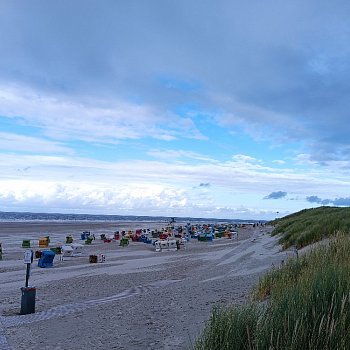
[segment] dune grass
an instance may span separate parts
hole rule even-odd
[[[339,231],[346,232],[350,232],[350,208],[328,207],[318,207],[320,208],[307,209],[287,216],[283,218],[272,221],[271,224],[276,226],[271,235],[281,234],[279,242],[285,249],[291,246],[296,246],[298,249],[331,236]]]
[[[329,240],[328,244],[316,248],[306,255],[289,260],[282,267],[273,269],[263,277],[252,293],[251,300],[245,305],[215,310],[203,333],[195,345],[195,350],[224,349],[251,349],[255,350],[264,349],[289,349],[294,350],[315,349],[350,349],[350,235],[343,231]]]
[[[255,304],[251,304],[244,307],[231,306],[223,309],[218,308],[213,311],[208,325],[203,334],[197,341],[194,349],[227,350],[235,349],[236,350],[253,349],[253,343],[256,330],[256,320],[260,318],[260,310]]]

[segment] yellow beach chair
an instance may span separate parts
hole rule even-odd
[[[43,238],[39,238],[39,247],[41,248],[45,248],[49,246],[49,241],[48,237],[41,237]]]

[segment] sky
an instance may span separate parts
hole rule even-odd
[[[1,0],[0,9],[0,211],[18,211],[191,217],[268,220],[304,209],[325,205],[350,206],[350,5],[349,1],[295,0],[238,1],[234,0],[73,0]]]

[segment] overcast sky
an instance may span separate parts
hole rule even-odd
[[[18,211],[185,216],[254,219],[269,219],[307,208],[322,205],[350,205],[350,97],[350,5],[349,1],[268,0],[264,1],[148,0],[68,0],[2,0],[0,8],[0,211]]]

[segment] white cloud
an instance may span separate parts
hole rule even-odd
[[[54,182],[44,181],[9,180],[0,182],[0,197],[2,201],[14,205],[30,207],[32,205],[48,206],[48,208],[70,208],[90,210],[100,209],[102,212],[123,211],[131,210],[136,211],[158,210],[168,208],[184,207],[188,200],[184,191],[160,185],[144,184],[130,184],[127,186],[118,186],[108,185],[102,186],[89,183],[82,184],[71,182],[67,182],[63,185]]]
[[[294,191],[305,186],[325,186],[326,184],[336,186],[348,186],[348,179],[347,174],[335,176],[327,176],[328,170],[321,167],[310,171],[285,168],[274,168],[260,165],[258,162],[254,163],[242,161],[240,156],[237,161],[217,162],[207,162],[203,161],[198,164],[141,160],[110,162],[78,157],[45,156],[33,155],[19,155],[15,156],[2,154],[0,158],[0,178],[11,178],[15,179],[23,174],[17,174],[17,169],[30,167],[30,171],[26,174],[27,178],[33,180],[41,177],[54,181],[66,180],[101,183],[128,183],[133,181],[144,182],[178,184],[185,184],[192,187],[202,183],[209,183],[213,186],[222,186],[230,189],[251,191],[255,193],[259,191],[264,194],[275,190],[275,184],[278,183],[290,193],[286,186]]]
[[[39,153],[37,154],[43,153],[74,154],[73,150],[65,146],[60,143],[51,141],[41,138],[22,135],[11,133],[0,132],[0,149],[2,150],[9,151],[24,152]]]
[[[6,204],[2,210],[10,210],[14,208],[33,211],[89,213],[112,214],[155,215],[230,218],[250,218],[269,219],[274,216],[275,210],[264,210],[253,208],[246,208],[242,206],[218,206],[210,202],[200,203],[192,200],[191,195],[187,191],[161,185],[141,184],[131,184],[127,186],[98,186],[91,184],[68,183],[61,185],[47,181],[11,181],[0,182],[0,200]]]
[[[248,155],[241,154],[237,154],[233,156],[233,158],[234,160],[240,163],[261,163],[262,161]]]
[[[273,160],[273,163],[277,164],[282,165],[286,163],[284,160]]]
[[[65,95],[51,95],[43,92],[35,91],[25,86],[0,86],[0,115],[10,118],[15,118],[23,124],[41,128],[44,134],[54,139],[67,140],[73,139],[91,142],[92,141],[103,143],[116,143],[123,139],[138,139],[146,137],[164,140],[173,140],[179,137],[201,139],[205,138],[198,130],[191,118],[182,118],[170,112],[162,112],[156,108],[145,104],[140,105],[115,99],[106,101],[85,97],[75,100]]]
[[[170,159],[170,160],[186,158],[184,159],[191,159],[209,162],[215,162],[217,161],[207,156],[191,151],[177,149],[175,150],[167,149],[169,150],[153,149],[149,151],[148,150],[147,154],[155,158],[162,159]]]
[[[308,165],[310,166],[317,165],[317,162],[311,160],[311,156],[310,154],[300,153],[294,157],[294,162],[295,160],[296,164],[303,165]]]
[[[276,190],[276,186],[285,190],[292,196],[302,198],[316,193],[323,198],[350,197],[348,175],[329,176],[329,169],[320,167],[313,170],[280,169],[263,166],[255,159],[248,156],[236,155],[233,160],[225,162],[202,162],[194,164],[165,161],[127,161],[111,162],[75,157],[16,155],[0,155],[0,198],[8,207],[27,208],[40,208],[45,211],[61,210],[75,212],[125,213],[141,215],[151,215],[214,216],[226,217],[230,212],[240,214],[239,208],[244,204],[244,208],[249,208],[249,214],[281,211],[289,208],[273,208],[276,204],[261,200],[265,195]],[[202,183],[211,185],[200,191],[197,185]]]

